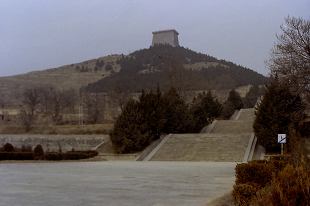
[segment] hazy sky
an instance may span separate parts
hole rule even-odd
[[[127,54],[133,51],[150,47],[152,40],[152,31],[175,29],[179,32],[179,43],[186,48],[236,63],[256,71],[267,76],[268,72],[263,61],[269,59],[269,52],[276,40],[275,34],[280,32],[280,25],[284,23],[284,18],[288,16],[301,17],[305,19],[310,19],[310,0],[204,0],[198,1],[178,0],[61,0],[0,0],[0,76],[6,76],[20,74],[38,70],[43,70],[113,54]]]

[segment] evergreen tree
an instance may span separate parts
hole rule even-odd
[[[202,95],[200,93],[197,98],[198,99],[194,99],[193,101],[191,110],[195,119],[196,127],[196,131],[200,130],[205,126],[211,123],[215,118],[219,117],[221,113],[223,108],[221,104],[218,101],[212,94],[210,89],[206,95],[204,91]]]
[[[149,128],[141,111],[137,102],[132,99],[128,101],[126,106],[119,117],[117,119],[113,129],[109,134],[111,139],[114,151],[119,154],[137,152],[135,151],[140,151],[146,147],[150,143],[149,139],[150,140],[154,139],[152,132]]]
[[[166,110],[161,91],[160,90],[158,85],[156,92],[153,92],[152,90],[148,93],[143,90],[141,95],[138,100],[140,100],[138,104],[143,116],[144,117],[149,128],[154,136],[155,139],[158,139],[160,137],[162,128],[163,128],[166,122],[165,115]]]
[[[300,97],[295,95],[291,95],[289,87],[285,84],[280,84],[277,75],[274,80],[266,87],[266,91],[261,102],[256,109],[256,115],[253,127],[255,135],[258,139],[258,143],[263,146],[268,150],[278,150],[281,144],[277,143],[277,138],[278,134],[288,134],[289,125],[294,122],[298,122],[302,116],[304,109]]]
[[[169,91],[165,93],[163,97],[165,106],[166,106],[166,119],[167,121],[162,131],[166,133],[181,133],[190,132],[194,129],[195,125],[195,121],[183,99],[179,96],[175,88],[171,87]]]
[[[233,103],[235,111],[236,110],[241,110],[239,109],[243,108],[242,98],[241,97],[239,93],[234,90],[236,89],[232,89],[229,94],[227,101],[229,101]]]
[[[106,71],[113,70],[113,67],[109,64],[108,63],[105,67],[105,69]]]
[[[258,99],[262,94],[263,96],[263,89],[260,89],[258,85],[253,85],[247,93],[245,97],[244,97],[242,101],[243,101],[244,108],[253,108],[255,105]]]
[[[233,103],[230,101],[225,101],[223,105],[222,114],[221,113],[222,117],[222,118],[227,119],[228,119],[233,115],[235,111],[235,107]]]

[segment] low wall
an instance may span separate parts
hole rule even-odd
[[[108,140],[109,136],[107,135],[0,135],[0,146],[1,146],[7,143],[11,143],[15,147],[19,148],[23,146],[31,146],[34,148],[37,144],[41,144],[43,148],[44,152],[58,152],[61,147],[62,152],[71,151],[73,147],[75,151],[76,150],[92,150],[98,145],[107,140]]]

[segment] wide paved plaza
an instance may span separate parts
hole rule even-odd
[[[103,162],[69,162],[47,163],[18,163],[0,164],[0,205],[28,206],[85,206],[89,205],[116,206],[149,206],[154,205],[158,206],[171,205],[205,205],[212,200],[225,194],[231,191],[235,180],[235,175],[234,170],[236,163],[204,162],[134,162],[107,161]]]

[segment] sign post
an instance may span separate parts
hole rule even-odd
[[[282,144],[281,145],[281,155],[283,155],[283,144],[286,143],[286,134],[278,134],[278,143]]]

